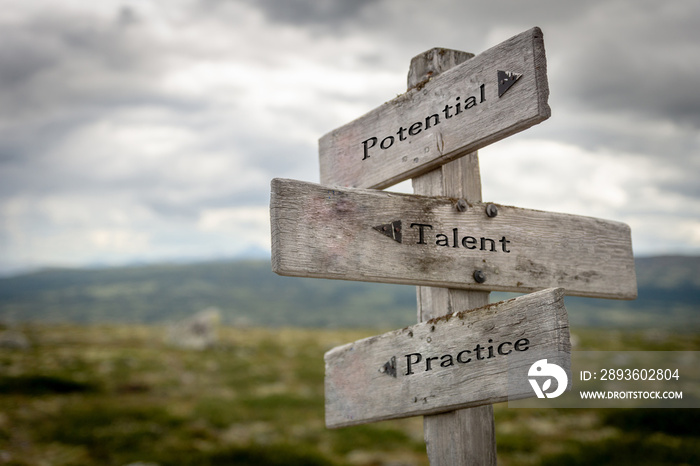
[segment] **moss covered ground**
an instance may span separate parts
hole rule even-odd
[[[0,465],[126,465],[137,462],[170,465],[427,465],[420,417],[329,431],[324,426],[323,353],[332,347],[381,332],[374,330],[343,330],[220,328],[218,344],[200,352],[167,345],[165,327],[138,325],[29,325],[19,328],[32,344],[28,349],[0,348]],[[495,405],[499,465],[665,464],[700,464],[700,415],[694,410],[509,409],[505,403]],[[575,330],[577,350],[700,350],[700,336],[647,331]]]

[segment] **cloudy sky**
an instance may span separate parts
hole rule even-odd
[[[207,259],[269,254],[269,182],[275,176],[318,182],[318,138],[404,92],[410,58],[435,46],[479,53],[533,26],[541,27],[545,36],[552,115],[549,120],[480,151],[484,200],[524,207],[594,216],[628,223],[632,227],[635,255],[700,254],[700,94],[698,87],[700,1],[637,0],[496,2],[441,0],[176,0],[164,1],[0,0],[0,273],[38,267]]]

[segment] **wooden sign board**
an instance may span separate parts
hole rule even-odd
[[[367,188],[384,188],[431,170],[445,163],[541,122],[550,116],[543,35],[539,28],[533,28],[510,39],[457,66],[446,71],[361,117],[323,136],[319,142],[321,183],[327,185]]]
[[[459,312],[402,329],[335,348],[325,354],[326,375],[325,379],[326,425],[333,428],[403,417],[429,414],[535,396],[528,383],[519,384],[516,394],[508,380],[508,374],[513,372],[512,364],[529,365],[538,360],[521,356],[549,353],[566,356],[566,367],[570,369],[570,341],[568,317],[564,306],[562,289],[550,289],[472,310]]]
[[[637,293],[636,279],[629,227],[622,223],[581,216],[545,212],[492,204],[468,204],[449,197],[431,197],[362,189],[334,188],[293,180],[273,179],[271,193],[272,269],[282,275],[432,286],[490,291],[530,292],[553,287],[566,288],[566,294],[601,298],[634,299]]]

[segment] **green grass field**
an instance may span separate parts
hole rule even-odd
[[[175,348],[165,343],[166,328],[155,326],[113,325],[109,326],[35,325],[20,328],[33,345],[27,350],[0,348],[0,465],[125,465],[136,462],[175,465],[427,465],[421,417],[329,431],[324,425],[323,352],[334,347],[381,331],[232,328],[221,327],[217,346],[200,352]],[[675,464],[700,464],[700,414],[695,410],[642,409],[638,410],[546,409],[508,409],[504,403],[495,406],[498,452],[500,465]],[[583,330],[574,332],[579,350],[700,350],[700,335]]]

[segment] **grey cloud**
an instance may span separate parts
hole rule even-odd
[[[284,23],[301,26],[320,26],[330,31],[335,27],[349,23],[358,18],[363,8],[376,2],[378,0],[345,0],[341,1],[335,0],[245,0],[251,5],[261,9],[268,19],[274,22]]]
[[[446,2],[438,1],[431,3],[431,12],[426,12],[417,1],[382,2],[386,12],[393,12],[397,17],[385,15],[373,18],[373,34],[381,35],[386,41],[382,47],[390,47],[400,41],[407,47],[412,47],[411,56],[433,46],[450,47],[477,53],[494,44],[486,43],[485,37],[493,37],[494,31],[503,31],[502,41],[510,33],[517,33],[535,25],[543,28],[550,66],[550,88],[580,110],[631,113],[640,118],[668,120],[676,124],[696,129],[700,127],[700,93],[696,92],[697,82],[697,65],[700,61],[700,49],[697,45],[697,19],[700,15],[700,3],[694,0],[681,0],[674,2],[643,1],[639,2],[617,1],[574,2],[551,0],[497,3],[479,2]],[[421,14],[410,16],[409,12],[419,10]],[[404,25],[394,24],[402,20]]]
[[[0,87],[5,90],[12,90],[17,86],[26,82],[38,74],[54,65],[57,60],[42,44],[38,43],[30,38],[12,31],[4,30],[5,39],[0,46]]]
[[[199,148],[225,152],[224,147],[234,147],[246,155],[241,168],[232,169],[229,173],[221,173],[218,178],[189,180],[184,178],[171,178],[165,182],[161,177],[139,183],[140,200],[157,214],[166,216],[195,218],[203,209],[249,206],[265,206],[269,204],[269,180],[275,177],[298,177],[299,173],[306,165],[313,173],[317,172],[315,148],[299,144],[291,144],[280,141],[268,140],[264,144],[248,135],[238,133],[231,136],[231,140],[211,139],[207,138],[207,145]],[[261,183],[244,183],[247,173],[255,173],[265,181]],[[184,193],[196,187],[196,194],[174,198],[169,194],[176,192]],[[190,163],[196,164],[197,160],[193,158]]]
[[[133,164],[133,169],[126,172],[113,173],[103,166],[110,163],[109,158],[122,156],[108,147],[102,147],[99,140],[94,140],[94,150],[80,154],[69,162],[53,153],[52,146],[62,139],[67,131],[79,133],[81,124],[88,121],[79,120],[41,132],[42,138],[35,138],[34,144],[26,144],[23,137],[11,144],[6,141],[0,142],[0,154],[5,155],[0,163],[0,197],[23,196],[37,197],[69,195],[108,199],[116,196],[131,199],[134,204],[141,204],[159,216],[170,218],[195,218],[203,209],[249,205],[258,206],[267,205],[269,194],[268,180],[274,177],[297,177],[304,167],[316,174],[316,148],[302,143],[293,143],[269,137],[262,139],[262,132],[254,133],[243,128],[232,131],[225,124],[202,130],[194,143],[167,157],[161,165],[140,163],[138,146],[123,156]],[[231,154],[231,169],[205,175],[194,175],[200,162],[197,154],[215,154],[226,159]],[[262,179],[263,183],[251,183],[251,173]]]
[[[265,206],[269,204],[269,185],[259,185],[253,189],[241,190],[232,190],[228,192],[224,189],[213,191],[208,195],[197,198],[188,198],[184,200],[172,200],[158,192],[140,196],[139,202],[160,217],[166,219],[186,219],[194,222],[205,209],[228,208],[248,206]]]
[[[113,96],[102,102],[86,101],[82,107],[77,104],[70,111],[55,117],[38,115],[24,124],[4,123],[0,129],[0,195],[31,193],[41,194],[75,192],[106,192],[112,189],[132,189],[140,186],[152,186],[153,180],[161,177],[162,173],[149,173],[150,179],[137,166],[127,176],[92,171],[108,162],[109,157],[121,157],[104,141],[91,139],[92,147],[88,152],[76,152],[70,165],[57,151],[71,137],[80,137],[86,127],[113,111],[118,107],[154,105],[162,106],[167,111],[164,117],[168,121],[176,121],[179,114],[188,114],[201,110],[199,106],[160,96],[126,97],[120,98]],[[127,157],[139,149],[134,148]],[[5,120],[12,120],[9,114]]]
[[[694,92],[700,51],[693,21],[700,16],[699,4],[678,2],[635,3],[628,1],[567,2],[548,0],[503,3],[407,0],[322,1],[310,0],[239,0],[233,3],[205,0],[177,12],[184,23],[175,25],[170,16],[157,18],[177,36],[177,26],[201,33],[201,40],[163,40],[151,29],[151,17],[135,3],[132,7],[116,7],[108,19],[85,11],[35,13],[21,25],[5,25],[0,48],[0,204],[13,197],[29,199],[87,200],[85,210],[113,202],[116,209],[146,210],[149,224],[133,222],[134,229],[170,231],[172,225],[191,224],[204,209],[265,205],[268,201],[270,177],[286,177],[316,181],[318,174],[317,148],[307,135],[317,133],[318,137],[342,124],[348,108],[372,108],[393,97],[377,86],[355,85],[311,89],[311,101],[291,106],[280,98],[279,107],[253,113],[239,107],[235,88],[221,84],[225,97],[192,83],[193,93],[162,88],[163,79],[173,68],[204,64],[249,64],[265,73],[284,73],[289,62],[308,60],[365,74],[406,72],[411,57],[436,45],[478,52],[536,24],[545,30],[553,117],[516,137],[563,141],[592,151],[633,153],[673,170],[654,182],[660,192],[698,200],[698,138],[700,93]],[[96,122],[107,122],[114,131],[154,127],[185,133],[183,145],[149,160],[147,150],[113,136],[123,147],[90,131]],[[260,25],[259,37],[246,36],[246,43],[232,43],[228,35],[252,8],[268,22]],[[58,228],[46,214],[28,207],[22,218],[38,235]],[[275,34],[282,24],[299,45],[307,44],[308,50],[278,49]],[[108,162],[121,150],[132,150],[123,156],[127,164],[112,170]],[[197,172],[198,157],[210,156],[213,169]],[[11,240],[0,227],[0,249]],[[670,126],[667,134],[655,124]],[[230,72],[226,65],[212,70]],[[397,82],[396,92],[401,92],[403,82]]]
[[[693,201],[700,198],[700,189],[698,186],[698,179],[694,176],[689,176],[680,182],[677,181],[671,184],[662,183],[661,186],[662,192],[665,192],[675,194],[679,194],[687,200]]]
[[[115,21],[106,24],[87,15],[74,14],[70,16],[49,13],[28,19],[24,24],[3,26],[4,39],[0,44],[0,91],[3,102],[0,115],[12,118],[59,108],[72,111],[81,104],[92,105],[100,101],[109,104],[110,99],[124,99],[127,94],[146,94],[154,91],[154,79],[162,70],[162,65],[152,41],[141,40],[139,31],[120,26],[115,11]]]
[[[700,15],[700,5],[696,2],[680,2],[646,2],[637,9],[625,11],[621,9],[601,10],[601,12],[624,14],[629,16],[611,18],[597,29],[592,29],[579,46],[566,51],[561,50],[562,65],[558,83],[561,90],[581,108],[619,113],[632,112],[637,118],[669,120],[676,124],[692,128],[700,128],[700,95],[697,91],[697,64],[700,60],[700,49],[697,45],[697,19]]]
[[[675,63],[670,63],[666,66],[653,63],[653,58],[647,63],[640,63],[634,58],[625,53],[603,59],[598,58],[597,66],[573,66],[568,70],[574,81],[565,84],[570,91],[569,96],[574,99],[580,108],[619,113],[631,113],[636,118],[669,120],[677,124],[692,128],[700,128],[700,95],[697,91],[697,71],[688,70],[680,56]],[[699,55],[695,62],[700,61]]]
[[[56,156],[56,151],[68,138],[80,134],[85,127],[122,109],[159,108],[163,114],[161,118],[173,121],[186,115],[190,117],[207,109],[207,102],[166,92],[159,88],[157,78],[162,71],[159,55],[150,41],[140,42],[137,31],[126,31],[128,27],[138,23],[135,13],[122,9],[115,12],[114,21],[100,21],[85,14],[66,15],[59,13],[48,13],[29,18],[23,25],[6,26],[3,31],[4,39],[0,44],[0,122],[0,193],[5,196],[27,193],[42,195],[50,193],[75,192],[96,193],[139,183],[137,170],[131,180],[97,177],[90,170],[99,154],[109,147],[97,140],[90,154],[75,154],[84,159],[83,170],[75,170],[75,166],[65,168],[65,161]]]

